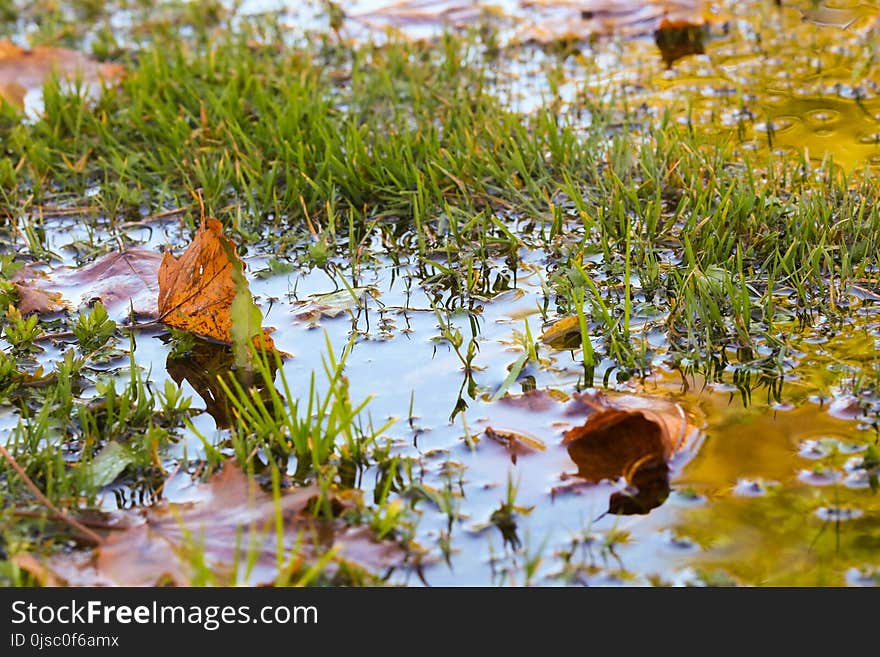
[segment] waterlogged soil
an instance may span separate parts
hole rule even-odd
[[[773,373],[755,364],[769,349],[758,341],[751,356],[733,350],[707,376],[669,359],[663,315],[635,313],[632,329],[644,339],[651,370],[643,377],[622,376],[607,353],[593,371],[585,371],[580,350],[556,349],[537,340],[544,326],[557,317],[547,282],[558,263],[525,237],[516,255],[490,257],[478,273],[477,293],[465,296],[449,284],[443,268],[458,266],[448,253],[431,254],[436,267],[404,249],[391,253],[378,231],[355,266],[341,254],[322,268],[291,262],[289,272],[271,274],[269,246],[258,244],[243,247],[251,287],[278,349],[293,355],[282,364],[293,393],[306,394],[313,372],[319,392],[327,386],[322,367],[330,344],[337,355],[353,339],[345,370],[353,401],[371,397],[366,411],[375,426],[394,420],[381,439],[412,466],[412,479],[395,493],[417,513],[415,542],[426,552],[420,565],[391,569],[387,581],[412,585],[615,584],[876,585],[880,580],[880,495],[865,451],[877,442],[877,400],[869,393],[854,395],[856,377],[876,365],[880,318],[873,291],[855,289],[844,301],[852,310],[845,322],[815,315],[807,325],[793,316],[783,332],[790,348]],[[700,49],[669,64],[660,54],[653,32],[581,44],[581,55],[568,60],[551,93],[541,72],[547,54],[537,49],[510,63],[497,92],[524,114],[541,102],[558,102],[560,112],[575,112],[581,95],[630,92],[630,103],[644,102],[646,123],[663,113],[747,151],[819,161],[830,157],[856,175],[874,176],[880,166],[880,109],[874,16],[862,16],[846,30],[805,21],[800,6],[753,2],[722,6],[701,34]],[[692,429],[687,448],[672,458],[666,488],[636,513],[609,512],[612,495],[626,491],[625,481],[584,482],[562,436],[584,420],[564,412],[574,395],[593,389],[676,405]],[[203,437],[227,450],[228,420],[198,365],[173,359],[164,329],[135,332],[135,359],[158,391],[168,379],[179,383],[201,411],[192,416],[192,428],[161,457],[168,473],[182,460],[204,457]],[[152,250],[170,244],[178,253],[190,240],[175,218],[130,226],[126,238]],[[47,249],[59,254],[78,239],[105,243],[111,236],[82,229],[91,219],[46,217]],[[131,508],[153,501],[152,493],[123,478],[105,487],[97,500],[103,509]],[[529,363],[500,399],[494,399],[521,353],[526,330],[538,344],[539,364]],[[517,19],[505,34],[520,35],[529,10],[519,3],[494,3]],[[368,467],[351,475],[370,500],[382,474]],[[501,429],[530,437],[523,449],[512,449],[497,437]],[[395,27],[422,37],[435,23],[397,20]],[[10,407],[0,407],[0,431],[9,434],[19,419]],[[473,359],[465,364],[444,333],[460,333],[462,354],[474,343]],[[48,367],[64,353],[61,340],[37,356]],[[126,360],[107,364],[107,372],[127,381]],[[161,492],[170,501],[183,494],[173,484]],[[633,282],[634,300],[646,303],[637,280]],[[524,235],[514,218],[507,229]],[[541,405],[527,402],[542,393]]]

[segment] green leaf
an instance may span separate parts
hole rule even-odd
[[[510,368],[508,375],[494,395],[492,397],[490,401],[496,401],[502,397],[510,386],[515,382],[529,358],[528,352],[523,352]]]
[[[89,465],[87,474],[90,484],[98,489],[113,482],[134,460],[128,449],[119,443],[115,442],[109,442],[99,452]]]
[[[256,305],[239,265],[233,268],[233,277],[236,293],[230,309],[231,320],[232,324],[230,330],[233,351],[236,367],[251,369],[254,338],[258,336],[262,329],[262,314],[258,306]]]
[[[231,323],[230,332],[235,366],[242,369],[251,370],[254,351],[254,339],[262,332],[262,314],[260,309],[254,301],[247,280],[244,275],[243,266],[232,247],[224,241],[223,247],[232,265],[232,278],[236,293],[230,308],[230,315]]]

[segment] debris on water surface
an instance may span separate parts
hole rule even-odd
[[[857,519],[863,515],[863,511],[859,509],[839,507],[824,506],[816,509],[816,516],[823,520],[837,522]]]
[[[495,429],[488,426],[485,430],[486,437],[503,446],[510,454],[512,463],[516,463],[517,457],[523,455],[539,451],[544,451],[546,448],[543,441],[535,437],[519,432],[503,429]]]
[[[669,478],[673,462],[677,468],[682,460],[675,457],[693,453],[702,434],[678,403],[659,397],[618,394],[585,393],[561,399],[547,391],[535,391],[518,396],[510,396],[502,400],[503,405],[541,414],[552,414],[555,409],[570,428],[573,418],[586,418],[586,422],[565,430],[561,442],[577,469],[576,477],[591,484],[624,480],[627,487],[612,494],[609,503],[609,512],[617,514],[643,514],[660,505],[670,493]],[[514,454],[526,454],[535,450],[540,442],[521,430],[503,433],[489,427],[486,431],[487,436],[504,445]],[[575,482],[565,487],[578,486]]]
[[[736,484],[733,488],[733,494],[737,496],[746,497],[761,497],[765,495],[772,489],[778,487],[778,482],[772,481],[768,481],[759,478],[755,479],[743,477],[737,480]]]
[[[363,304],[368,295],[374,297],[378,296],[378,290],[373,287],[356,287],[329,293],[311,295],[308,300],[296,309],[294,315],[295,319],[306,323],[310,327],[318,327],[321,317],[333,318],[354,310]]]
[[[582,344],[582,335],[578,316],[574,315],[556,320],[546,327],[540,337],[541,342],[556,349],[574,349],[578,347]]]

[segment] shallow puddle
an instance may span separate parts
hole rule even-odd
[[[541,331],[544,271],[537,264],[493,262],[492,274],[508,281],[501,292],[458,309],[455,294],[431,288],[406,259],[391,263],[378,251],[372,264],[361,266],[354,277],[342,262],[335,271],[299,269],[281,275],[254,276],[268,261],[262,256],[247,257],[252,287],[280,349],[293,355],[282,364],[295,396],[306,394],[313,371],[320,373],[329,343],[338,355],[353,334],[355,338],[345,369],[352,399],[372,398],[366,410],[375,425],[394,419],[381,440],[390,440],[392,453],[411,462],[410,474],[396,492],[403,500],[414,502],[418,520],[415,541],[428,552],[420,567],[393,571],[391,581],[436,585],[554,583],[619,584],[671,583],[818,584],[867,583],[871,580],[880,533],[876,467],[866,460],[866,449],[878,440],[871,402],[846,395],[847,374],[876,359],[874,348],[878,324],[869,313],[838,334],[812,330],[793,340],[792,365],[784,382],[747,378],[744,366],[730,365],[712,381],[660,367],[649,379],[615,384],[611,375],[608,399],[636,393],[648,407],[677,406],[689,424],[688,448],[675,455],[659,489],[642,486],[634,507],[623,478],[587,483],[562,435],[588,417],[583,408],[570,411],[573,398],[586,387],[579,353],[540,346],[538,367],[530,363],[501,399],[492,400],[521,351],[514,332]],[[173,379],[203,412],[192,417],[192,426],[214,445],[225,445],[233,413],[211,374],[229,369],[223,351],[206,344],[205,356],[171,357],[162,329],[137,332],[135,357],[157,391]],[[138,507],[156,500],[156,490],[133,489],[122,480],[107,487],[98,501],[105,510]],[[167,473],[184,454],[191,460],[205,456],[200,438],[187,433],[163,457]],[[478,346],[469,373],[441,330],[441,321]],[[351,480],[370,500],[381,475],[367,467]],[[49,226],[53,251],[78,235],[62,222]],[[193,494],[177,477],[162,490],[163,499],[181,502]],[[148,246],[176,238],[174,225],[154,226]],[[51,347],[39,356],[48,368],[61,351]],[[128,378],[123,357],[115,365],[120,383]],[[605,372],[598,368],[593,384],[601,387]],[[530,261],[541,262],[540,251],[532,250]],[[504,436],[520,436],[519,449]],[[288,475],[296,474],[296,459],[291,459]]]
[[[324,269],[290,262],[290,271],[272,274],[272,259],[257,245],[245,253],[251,287],[279,350],[292,355],[281,366],[294,395],[306,397],[313,374],[318,394],[325,394],[328,343],[337,357],[351,341],[344,372],[354,402],[370,397],[365,413],[376,427],[392,420],[380,439],[408,468],[392,492],[416,517],[415,542],[425,550],[421,565],[393,569],[389,581],[414,585],[564,584],[619,585],[629,584],[870,585],[880,584],[880,512],[875,455],[880,405],[871,395],[853,396],[854,379],[876,370],[880,322],[871,295],[849,298],[854,309],[846,323],[814,318],[811,328],[783,322],[776,328],[789,348],[770,375],[758,363],[767,345],[756,341],[754,358],[733,352],[710,379],[673,365],[665,335],[665,317],[653,314],[637,280],[630,284],[645,313],[633,317],[632,330],[650,348],[653,371],[644,378],[617,377],[618,367],[597,341],[598,367],[585,372],[580,350],[553,349],[537,340],[547,321],[558,319],[547,284],[557,265],[552,254],[525,242],[516,254],[487,256],[470,295],[455,289],[446,274],[461,263],[439,252],[428,266],[406,248],[391,254],[379,237],[363,249],[360,266],[334,256]],[[827,13],[804,22],[800,6],[722,2],[703,31],[677,35],[670,44],[650,31],[582,43],[578,53],[559,62],[552,52],[534,50],[499,66],[498,94],[523,114],[549,101],[574,117],[578,98],[591,94],[611,96],[624,88],[652,121],[669,109],[673,119],[732,142],[744,151],[820,162],[828,158],[849,170],[880,171],[880,89],[873,16],[861,17],[843,38],[838,28],[814,24],[839,19]],[[679,409],[689,428],[687,448],[674,454],[663,477],[642,486],[635,502],[625,476],[588,483],[562,436],[587,418],[567,411],[578,394],[602,389],[609,398],[636,394],[650,406]],[[167,474],[182,461],[206,458],[204,439],[228,453],[234,413],[212,374],[230,368],[225,355],[207,346],[183,357],[173,355],[163,328],[135,332],[135,360],[156,390],[173,380],[199,409],[181,438],[161,456]],[[97,503],[106,510],[190,499],[194,492],[178,476],[158,491],[123,479],[104,488]],[[46,249],[67,256],[70,265],[112,236],[86,230],[77,217],[45,218]],[[550,31],[555,22],[528,24],[533,10],[556,19],[566,3],[494,2],[512,40],[525,29]],[[178,251],[190,239],[178,222],[156,221],[119,228],[126,240],[157,251],[168,242]],[[432,18],[390,21],[430,32],[446,22],[466,21],[465,3],[428,3]],[[378,495],[385,473],[371,466],[343,475],[370,500]],[[538,346],[538,362],[529,361],[512,383],[505,380],[520,357],[527,332]],[[58,338],[35,358],[49,370],[73,339]],[[10,435],[19,418],[8,406],[0,406],[0,435]],[[128,379],[125,353],[103,366],[121,382]],[[551,64],[563,72],[551,94],[544,73]],[[357,10],[382,18],[381,3],[360,3]],[[277,9],[269,3],[245,3],[246,11]],[[82,397],[96,395],[97,367]],[[291,457],[287,475],[297,475],[296,459]]]

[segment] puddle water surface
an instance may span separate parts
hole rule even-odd
[[[771,376],[757,364],[766,345],[756,344],[754,359],[732,357],[707,379],[668,359],[665,318],[645,311],[631,326],[650,346],[654,370],[646,377],[618,381],[614,361],[597,345],[598,367],[586,375],[580,352],[552,348],[537,341],[546,320],[557,319],[547,282],[555,270],[554,256],[537,245],[524,243],[518,253],[488,257],[475,294],[463,295],[444,283],[444,268],[461,265],[439,253],[427,267],[403,247],[392,255],[378,237],[356,267],[340,257],[323,269],[294,264],[291,272],[255,277],[269,266],[269,257],[253,246],[245,256],[253,290],[279,350],[293,354],[281,367],[295,395],[306,396],[313,372],[319,394],[327,393],[322,360],[353,342],[344,371],[353,401],[372,398],[365,410],[375,427],[391,421],[381,438],[409,469],[392,493],[416,509],[416,541],[427,553],[421,567],[393,571],[389,581],[414,585],[567,584],[613,585],[735,583],[761,585],[866,585],[880,582],[880,498],[877,494],[877,466],[868,456],[877,439],[876,399],[849,396],[855,375],[876,369],[880,321],[871,298],[851,300],[856,310],[846,325],[816,320],[811,328],[780,327],[792,347],[781,370]],[[645,34],[580,42],[578,52],[565,59],[538,47],[499,65],[497,94],[522,113],[555,102],[560,113],[589,127],[590,114],[577,106],[583,96],[609,97],[625,89],[633,106],[643,103],[646,121],[659,121],[663,112],[708,134],[728,138],[744,152],[833,160],[849,170],[880,171],[880,76],[875,21],[865,14],[846,32],[802,20],[807,4],[719,3],[704,29],[671,36]],[[680,411],[691,430],[691,448],[676,454],[660,477],[645,477],[635,503],[623,475],[588,484],[562,436],[587,418],[564,412],[579,394],[601,389],[610,397],[633,394]],[[157,391],[170,379],[200,408],[191,426],[211,444],[228,448],[231,409],[209,373],[229,368],[210,348],[182,359],[172,356],[163,330],[137,332],[135,358]],[[550,31],[555,22],[527,24],[534,11],[553,17],[567,10],[562,2],[493,2],[495,15],[511,19],[502,29],[512,40],[525,29]],[[86,230],[75,218],[46,219],[47,249],[70,254],[65,246],[110,240]],[[188,242],[177,222],[128,229],[126,239],[152,249]],[[204,444],[189,430],[162,458],[169,471],[179,459],[204,457]],[[538,364],[530,361],[500,399],[493,400],[522,351],[527,330],[538,344]],[[143,503],[134,489],[123,484],[106,487],[98,501],[106,509]],[[367,500],[376,495],[384,474],[368,467],[352,475]],[[456,23],[472,3],[430,3],[426,8]],[[434,30],[443,21],[411,18],[394,21],[400,29]],[[175,479],[163,489],[166,499],[186,499],[192,492]],[[294,3],[246,2],[243,12],[287,9]],[[6,406],[0,407],[0,431],[11,432],[19,418]],[[63,340],[37,356],[48,366],[62,356]],[[380,17],[382,2],[359,2],[356,10]],[[125,360],[107,366],[126,381]],[[634,298],[647,307],[648,301],[635,281]],[[551,90],[546,71],[560,72]],[[447,337],[461,335],[457,348]]]

